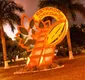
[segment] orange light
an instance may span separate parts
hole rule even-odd
[[[18,26],[18,32],[17,36],[20,35],[21,35],[19,43],[23,48],[27,49],[27,51],[31,51],[31,55],[28,57],[27,66],[30,67],[37,66],[37,67],[45,65],[44,66],[51,64],[53,60],[54,56],[55,46],[61,42],[64,38],[67,32],[68,26],[68,22],[64,14],[59,10],[55,8],[51,7],[45,7],[47,8],[43,8],[39,10],[36,12],[31,20],[24,14],[21,19],[21,24],[19,28]],[[45,17],[48,17],[46,16],[50,16],[56,19],[57,22],[53,23],[54,24],[50,24],[50,21],[48,21],[44,22],[41,20]],[[26,29],[23,23],[25,17],[26,18],[27,18],[29,24],[28,29]],[[47,27],[46,23],[48,22],[49,24]],[[30,30],[32,34],[31,35],[29,34]]]

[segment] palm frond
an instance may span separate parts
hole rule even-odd
[[[13,12],[9,13],[5,13],[4,15],[4,19],[5,21],[9,20],[13,23],[20,24],[20,19],[19,15],[18,15],[15,13],[11,13]]]
[[[53,7],[59,6],[63,6],[61,5],[67,6],[72,4],[73,0],[40,0],[39,3],[38,7],[40,8],[48,6],[55,6]]]
[[[57,1],[52,0],[54,1],[43,0],[41,2],[40,0],[38,7],[41,8],[49,6],[54,6],[52,7],[56,6],[57,2]]]
[[[69,16],[68,13],[70,13],[70,15],[71,15],[73,20],[76,20],[76,13],[74,12],[78,11],[79,12],[85,17],[85,8],[82,4],[78,3],[74,3],[74,0],[40,0],[39,3],[38,7],[41,8],[48,6],[52,6],[57,8],[61,10],[67,17]]]
[[[69,12],[68,12],[71,16],[74,22],[76,19],[76,14],[73,9],[72,7],[72,3],[70,7],[69,5],[68,7],[69,11],[68,9]]]
[[[23,7],[22,7],[14,2],[13,0],[0,0],[0,22],[1,20],[3,25],[6,21],[7,23],[7,19],[9,23],[10,20],[11,23],[15,23],[20,24],[20,19],[19,15],[14,12],[16,11],[23,12],[24,11]]]
[[[5,2],[7,1],[3,2],[2,8],[4,12],[14,12],[16,10],[20,12],[24,12],[24,10],[22,6],[18,5],[13,1],[7,0],[9,1]]]
[[[85,8],[82,4],[76,3],[74,4],[72,4],[72,9],[75,11],[77,11],[81,13],[83,17],[84,16],[85,18]]]
[[[11,28],[11,29],[13,33],[15,28],[13,24],[9,19],[8,22]]]

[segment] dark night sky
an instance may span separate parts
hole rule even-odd
[[[37,5],[38,7],[38,1],[40,0],[15,0],[15,1],[23,6],[25,10],[29,17],[30,16],[31,17],[37,10],[38,9]],[[80,3],[85,4],[85,0],[73,0]]]
[[[15,1],[23,6],[27,15],[30,17],[32,17],[34,13],[38,10],[38,6],[37,8],[38,4],[38,0],[15,0]]]
[[[40,0],[15,0],[15,1],[23,6],[27,15],[30,17],[32,17],[34,13],[38,10],[38,6],[37,8],[38,4],[38,1]],[[84,22],[84,18],[83,20],[81,15],[78,15],[76,23]],[[73,0],[80,3],[82,4],[85,4],[85,0]]]
[[[40,0],[13,0],[15,1],[19,4],[23,6],[25,10],[26,15],[27,14],[29,18],[33,16],[33,15],[38,9],[37,5],[38,7],[38,1]],[[10,31],[12,30],[8,28],[10,28],[9,25],[6,25],[6,27],[4,29],[8,36],[10,36],[13,40],[15,36],[15,34],[16,34],[17,30],[13,31],[16,32],[14,33]],[[85,23],[85,18],[84,20],[80,14],[79,13],[77,19],[76,23],[79,24],[82,22]],[[74,0],[83,4],[85,4],[85,0]],[[8,26],[8,27],[7,28],[7,26]],[[9,30],[8,31],[8,29],[9,29]]]
[[[77,19],[77,23],[81,23],[79,22],[83,23],[81,22],[85,23],[85,19],[83,19],[81,15],[78,15]],[[84,5],[85,7],[85,0],[74,0]]]

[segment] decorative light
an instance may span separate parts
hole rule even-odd
[[[18,28],[18,31],[17,36],[21,35],[23,37],[18,37],[20,38],[19,45],[20,45],[24,48],[27,49],[28,52],[30,52],[31,50],[31,54],[28,58],[27,65],[29,67],[37,66],[37,67],[41,66],[45,66],[51,64],[52,64],[54,56],[55,56],[55,46],[61,42],[64,38],[67,32],[68,28],[68,23],[67,19],[63,13],[59,10],[53,7],[46,7],[44,8],[43,8],[37,11],[34,15],[32,19],[30,19],[27,17],[28,16],[24,14],[21,19],[21,24]],[[43,17],[44,18],[49,16],[52,17],[57,20],[56,21],[56,22],[52,24],[51,23],[49,20],[45,22],[42,21]],[[26,18],[27,18],[29,25],[28,24],[28,29],[26,28],[25,27],[23,23],[25,17]],[[32,34],[29,34],[30,30]],[[33,38],[30,38],[31,37]]]

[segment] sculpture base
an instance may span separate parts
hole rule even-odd
[[[51,63],[53,64],[47,66],[43,66],[37,67],[35,66],[31,68],[26,67],[26,65],[23,69],[22,67],[19,71],[14,72],[14,74],[21,74],[32,73],[39,72],[52,70],[64,67],[64,65],[60,64],[60,65],[55,63]]]

